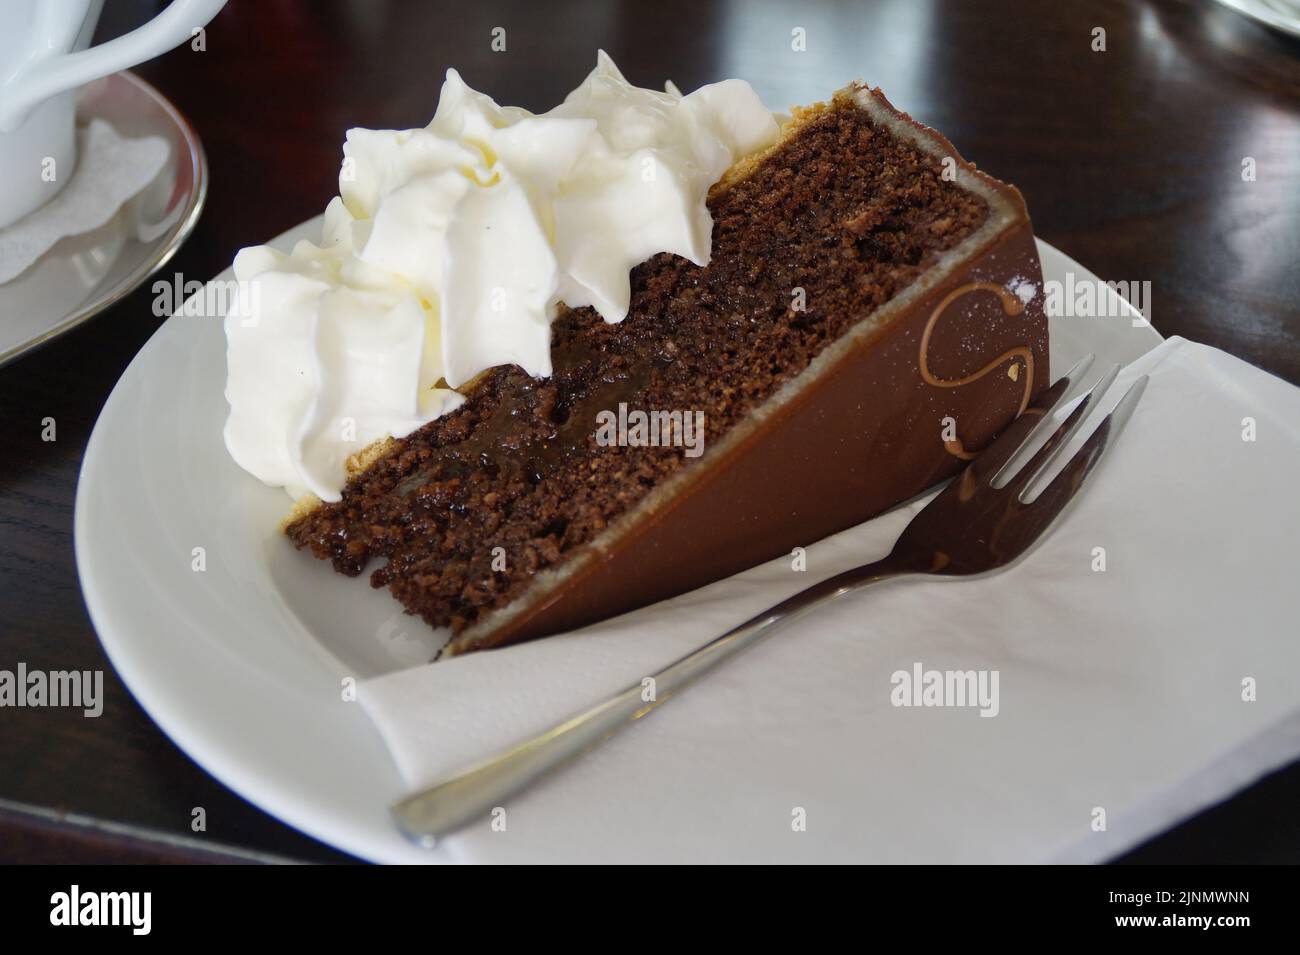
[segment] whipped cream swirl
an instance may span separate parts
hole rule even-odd
[[[432,123],[420,130],[348,130],[338,196],[327,206],[322,243],[300,242],[288,256],[265,247],[243,249],[234,260],[239,295],[225,321],[228,349],[226,446],[237,463],[266,483],[335,502],[346,480],[348,458],[379,439],[404,436],[464,402],[457,389],[495,365],[516,364],[537,377],[551,374],[550,325],[559,304],[594,307],[609,323],[623,320],[629,309],[631,268],[658,252],[671,252],[704,266],[710,259],[712,221],[705,202],[708,190],[735,160],[776,140],[778,124],[747,83],[730,79],[682,96],[670,83],[663,93],[631,86],[603,51],[588,78],[556,108],[541,115],[498,105],[449,69]]]

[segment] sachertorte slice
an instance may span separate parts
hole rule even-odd
[[[458,654],[566,631],[702,586],[859,523],[953,474],[1026,406],[1048,380],[1047,332],[1039,262],[1024,202],[1017,190],[977,171],[940,135],[895,110],[878,91],[854,84],[825,104],[795,112],[775,145],[736,164],[711,191],[712,259],[704,267],[665,253],[634,268],[629,316],[611,325],[589,308],[563,309],[552,327],[553,375],[535,378],[516,365],[496,367],[475,380],[463,405],[400,439],[389,441],[348,481],[340,500],[299,513],[285,528],[292,541],[351,576],[380,561],[370,577],[431,625],[454,631],[447,653]]]

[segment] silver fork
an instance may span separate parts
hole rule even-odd
[[[1005,567],[1027,552],[1080,489],[1135,408],[1148,379],[1139,378],[1065,466],[1039,494],[1030,499],[1035,477],[1043,474],[1114,381],[1118,365],[1109,371],[1036,451],[1035,446],[1051,424],[1050,412],[1085,374],[1093,359],[1090,354],[1056,382],[908,524],[887,557],[827,578],[737,626],[653,675],[654,699],[647,702],[641,682],[515,746],[393,805],[392,814],[400,830],[426,847],[468,823],[487,818],[493,808],[656,708],[696,679],[760,641],[780,625],[804,616],[816,607],[880,581],[904,575],[971,576]],[[1027,464],[1018,468],[1018,463],[1033,452]]]

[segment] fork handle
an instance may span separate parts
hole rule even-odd
[[[813,585],[735,627],[654,674],[651,698],[646,699],[647,683],[640,682],[497,755],[461,771],[450,779],[400,800],[391,809],[396,824],[407,835],[424,846],[433,846],[439,839],[473,821],[486,819],[492,810],[554,770],[591,749],[662,704],[698,678],[762,640],[779,625],[801,617],[816,606],[876,582],[910,572],[889,557],[871,564],[860,566]]]

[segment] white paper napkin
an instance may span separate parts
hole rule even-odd
[[[53,199],[18,222],[0,231],[0,284],[8,282],[23,272],[63,238],[83,234],[106,224],[123,205],[150,184],[164,167],[170,155],[170,147],[164,139],[154,136],[125,140],[103,119],[93,119],[88,126],[78,129],[78,163],[70,181]]]
[[[1028,560],[998,575],[975,581],[898,580],[848,598],[773,636],[537,788],[448,842],[457,857],[477,861],[726,861],[1030,862],[1102,860],[1223,797],[1300,753],[1300,592],[1294,548],[1300,532],[1294,485],[1300,472],[1300,390],[1221,352],[1175,337],[1124,371],[1121,386],[1148,371],[1151,381],[1134,417],[1075,506]],[[921,501],[811,546],[804,574],[780,560],[668,602],[568,635],[402,671],[363,683],[359,696],[411,787],[426,785],[634,682],[722,631],[814,581],[884,554]],[[892,675],[919,665],[926,670],[997,670],[999,710],[991,719],[971,708],[894,706]]]

